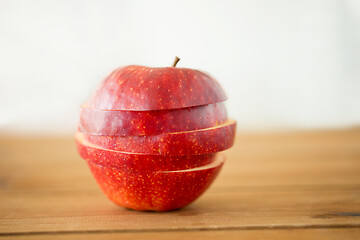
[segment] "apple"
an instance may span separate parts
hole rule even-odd
[[[93,175],[97,181],[100,187],[107,197],[116,204],[123,207],[136,210],[155,211],[168,211],[178,209],[187,205],[195,200],[207,189],[217,176],[224,162],[224,156],[220,153],[215,161],[207,165],[200,167],[186,170],[176,171],[134,171],[112,167],[108,167],[96,164],[92,162],[88,162],[89,167]]]
[[[225,101],[227,98],[225,93],[218,82],[209,75],[197,70],[192,69],[171,67],[153,68],[142,66],[132,65],[115,69],[110,75],[106,77],[91,97],[87,103],[89,108],[108,110],[128,110],[132,111],[147,110],[159,110],[185,108],[216,103]]]
[[[175,68],[178,58],[173,67],[155,68],[134,65],[118,68],[105,78],[81,110],[80,123],[75,138],[78,151],[81,157],[85,159],[100,187],[108,198],[120,206],[137,210],[160,211],[165,211],[177,209],[187,205],[199,197],[210,185],[218,174],[224,162],[224,156],[218,152],[228,149],[233,145],[236,127],[236,121],[228,119],[224,102],[228,98],[218,82],[208,74],[197,70],[184,68]]]
[[[129,136],[125,137],[117,136],[105,136],[91,135],[83,134],[86,140],[91,143],[102,148],[131,153],[139,153],[153,155],[176,155],[180,156],[189,155],[198,155],[217,152],[225,150],[231,147],[234,141],[236,126],[236,122],[233,120],[227,120],[226,122],[220,125],[213,127],[199,130],[187,131],[145,136]]]
[[[227,118],[226,107],[225,109],[224,103],[216,103],[207,105],[185,108],[168,110],[146,111],[125,111],[103,110],[95,109],[84,106],[81,109],[79,128],[80,131],[86,134],[91,135],[129,136],[148,135],[154,135],[158,134],[201,129],[219,125],[225,122]]]
[[[114,167],[118,169],[124,169],[132,171],[165,171],[184,170],[201,166],[208,164],[214,161],[217,153],[198,155],[176,156],[152,155],[128,153],[105,149],[97,147],[86,141],[81,133],[77,133],[75,138],[78,151],[81,157],[87,161],[96,164],[108,167]]]

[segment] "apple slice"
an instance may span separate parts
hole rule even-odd
[[[75,137],[78,151],[81,157],[89,162],[100,165],[110,167],[115,167],[119,169],[125,169],[133,171],[164,171],[183,170],[198,167],[211,163],[215,159],[216,153],[200,155],[177,156],[150,155],[129,153],[110,150],[99,148],[90,143],[85,140],[82,134],[78,133]]]
[[[133,111],[146,110],[158,110],[184,108],[203,105],[211,104],[225,101],[227,98],[225,93],[218,82],[209,75],[199,71],[191,69],[170,67],[158,68],[153,68],[142,66],[132,65],[116,69],[107,77],[103,81],[88,101],[88,106],[91,108],[106,110],[129,110]]]
[[[234,120],[229,120],[222,124],[214,127],[198,130],[170,133],[166,133],[157,135],[141,136],[130,136],[126,137],[114,136],[100,136],[83,134],[85,138],[91,143],[99,147],[107,149],[132,153],[154,155],[176,155],[180,156],[189,155],[200,155],[222,151],[230,148],[233,144],[235,135],[236,123]]]
[[[146,135],[153,135],[174,132],[187,131],[201,129],[216,126],[225,122],[227,118],[226,107],[225,109],[224,103],[216,103],[201,106],[169,110],[147,111],[116,111],[92,109],[85,106],[81,109],[79,128],[80,131],[86,134],[93,135],[131,136]]]
[[[133,171],[102,166],[92,162],[88,162],[89,167],[93,175],[97,181],[100,187],[107,197],[116,204],[120,206],[136,210],[157,211],[167,211],[177,209],[185,206],[189,204],[199,197],[211,184],[218,174],[224,162],[224,156],[220,153],[215,161],[205,166],[181,171]]]

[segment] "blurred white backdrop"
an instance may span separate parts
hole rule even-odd
[[[185,0],[179,1],[50,1],[0,0],[0,132],[27,134],[72,134],[76,129],[79,107],[89,96],[101,79],[116,67],[131,64],[154,66],[170,66],[175,56],[182,57],[177,67],[187,67],[207,71],[220,81],[229,97],[227,105],[230,115],[238,121],[240,130],[260,130],[346,127],[360,125],[360,0],[306,0],[290,1],[286,0],[200,1]]]

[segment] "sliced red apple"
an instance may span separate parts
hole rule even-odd
[[[102,82],[88,102],[88,106],[91,108],[106,110],[130,110],[134,111],[151,110],[158,110],[184,108],[203,105],[211,104],[225,101],[227,98],[225,93],[218,82],[209,75],[199,71],[191,69],[170,67],[160,68],[153,68],[142,66],[133,65],[116,69],[107,77]]]
[[[75,138],[78,151],[81,157],[89,162],[100,165],[110,167],[114,167],[120,169],[126,169],[132,171],[166,171],[183,170],[202,166],[210,163],[215,160],[216,153],[200,155],[177,156],[150,155],[129,153],[99,148],[88,142],[84,139],[82,134],[78,133]]]
[[[223,124],[213,127],[199,130],[189,131],[170,133],[166,133],[157,135],[143,136],[130,136],[126,137],[114,136],[100,136],[84,134],[84,137],[91,143],[105,149],[134,153],[139,153],[151,155],[199,155],[218,152],[228,149],[233,145],[236,127],[236,122],[233,120],[228,120]]]
[[[211,184],[218,174],[224,162],[224,156],[219,154],[215,161],[208,165],[196,168],[180,171],[148,171],[140,172],[107,167],[90,162],[88,164],[92,172],[100,187],[107,197],[116,204],[120,206],[137,210],[156,211],[167,211],[177,209],[185,206],[189,204],[199,197]]]
[[[131,136],[146,135],[154,135],[173,132],[188,131],[212,127],[223,123],[226,121],[227,117],[226,109],[223,103],[217,103],[200,106],[170,110],[146,111],[110,111],[94,109],[84,106],[81,110],[79,128],[80,131],[86,134],[93,135]]]

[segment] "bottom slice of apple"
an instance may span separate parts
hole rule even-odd
[[[218,174],[225,160],[224,154],[218,154],[214,162],[204,166],[185,170],[175,171],[132,171],[124,169],[119,169],[111,167],[107,167],[88,161],[89,166],[100,187],[107,197],[116,204],[123,207],[136,210],[153,211],[168,211],[178,209],[191,203],[199,197],[212,183]]]

